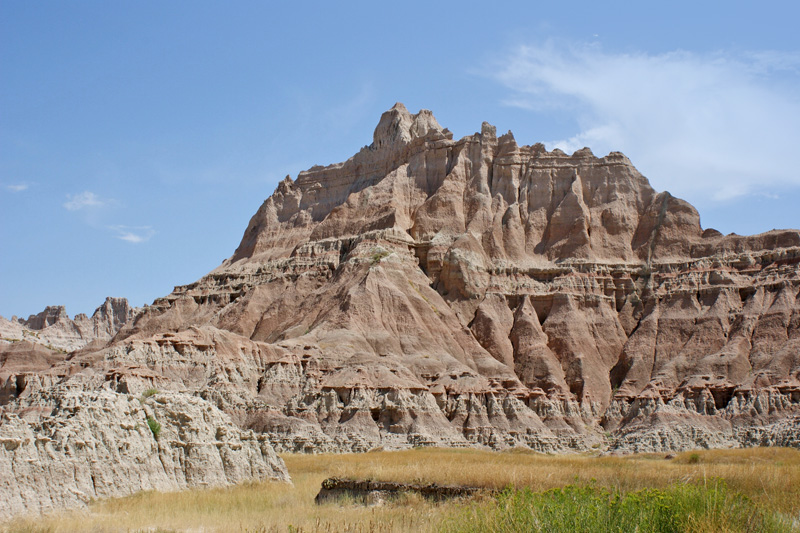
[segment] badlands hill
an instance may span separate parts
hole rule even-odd
[[[745,237],[701,229],[698,212],[688,203],[652,188],[624,155],[614,152],[599,159],[586,148],[569,155],[540,145],[519,146],[510,132],[501,136],[486,122],[479,133],[455,141],[426,109],[414,115],[400,103],[382,115],[371,144],[342,164],[312,168],[282,182],[252,218],[234,255],[205,277],[155,301],[102,346],[95,342],[41,369],[5,375],[1,441],[18,443],[0,448],[1,475],[31,468],[26,458],[35,457],[41,469],[53,468],[46,450],[72,448],[71,461],[121,461],[132,471],[153,453],[163,458],[133,487],[119,481],[66,479],[65,492],[76,482],[89,498],[152,487],[178,488],[195,484],[200,469],[214,463],[213,483],[234,482],[247,476],[285,478],[285,471],[272,450],[354,451],[422,445],[511,447],[522,446],[545,452],[598,449],[616,452],[685,450],[689,448],[800,444],[800,231],[786,230]],[[92,428],[122,410],[143,440],[131,458],[114,451],[122,429],[97,435]],[[147,417],[162,419],[169,438],[151,439],[139,425]],[[22,494],[17,509],[60,505],[60,499]],[[84,424],[70,434],[52,428]],[[161,392],[143,400],[149,388]]]

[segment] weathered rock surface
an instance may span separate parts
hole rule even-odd
[[[183,394],[160,393],[141,401],[131,396],[107,391],[89,392],[55,388],[35,398],[35,406],[49,405],[53,412],[46,416],[39,412],[34,423],[25,422],[26,408],[21,408],[19,415],[5,412],[0,420],[0,499],[5,503],[0,508],[0,519],[20,513],[34,513],[84,505],[91,499],[126,495],[143,490],[171,491],[197,486],[221,486],[246,480],[267,478],[288,481],[288,475],[281,459],[276,455],[264,436],[241,430],[216,408],[204,400]],[[157,436],[148,424],[148,418],[161,425]]]
[[[745,237],[702,228],[696,209],[666,192],[657,193],[624,155],[614,152],[598,159],[586,148],[569,155],[540,145],[523,146],[484,122],[480,132],[456,141],[427,110],[412,115],[400,103],[382,115],[371,144],[343,163],[310,169],[283,181],[253,216],[234,255],[198,282],[179,287],[126,323],[106,346],[89,345],[9,383],[3,388],[5,410],[29,409],[30,417],[40,416],[35,399],[62,385],[87,391],[106,389],[136,397],[149,387],[203,398],[230,416],[238,426],[264,434],[279,450],[340,451],[419,445],[525,447],[551,452],[603,448],[624,452],[770,444],[797,445],[800,411],[800,230],[783,230]]]

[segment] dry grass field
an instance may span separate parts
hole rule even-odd
[[[468,449],[416,449],[408,451],[334,455],[283,455],[294,483],[252,483],[224,489],[193,490],[179,493],[141,493],[133,496],[94,503],[88,510],[61,513],[35,519],[18,519],[0,527],[4,531],[342,531],[365,532],[461,530],[477,513],[483,516],[498,507],[496,499],[487,495],[474,502],[430,503],[412,495],[381,507],[367,507],[353,503],[314,505],[314,498],[324,478],[335,476],[377,480],[478,486],[490,488],[528,488],[536,492],[568,486],[608,489],[618,494],[696,484],[703,486],[721,479],[730,493],[745,496],[749,505],[786,519],[785,524],[800,524],[800,450],[771,448],[735,450],[716,450],[688,452],[666,460],[663,455],[642,455],[622,457],[601,457],[582,455],[551,456],[521,451],[494,452]],[[699,524],[696,531],[743,530],[721,526]],[[789,525],[777,530],[792,530]]]

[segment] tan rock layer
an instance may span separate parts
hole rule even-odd
[[[122,326],[134,320],[141,310],[130,306],[126,298],[108,298],[101,306],[96,309],[91,318],[81,313],[70,319],[64,306],[48,306],[41,312],[26,319],[14,317],[10,320],[0,317],[0,351],[8,343],[24,340],[47,347],[52,350],[68,352],[83,348],[94,341],[101,345],[112,338]]]

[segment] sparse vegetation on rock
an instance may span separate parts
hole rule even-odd
[[[148,426],[154,437],[154,438],[158,439],[159,435],[161,431],[161,424],[156,420],[152,417],[147,417],[146,421]]]

